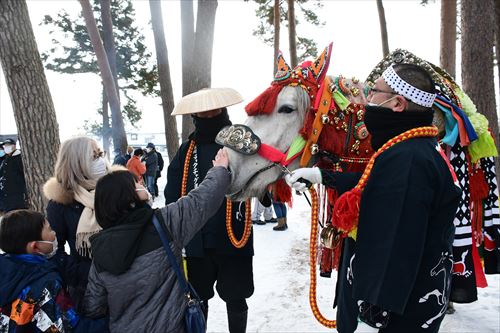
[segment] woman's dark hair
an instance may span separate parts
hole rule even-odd
[[[134,150],[134,156],[142,156],[144,153],[143,149],[139,148],[138,148]]]
[[[46,220],[44,215],[38,212],[31,210],[22,209],[8,212],[3,217],[0,223],[0,248],[5,252],[11,254],[26,254],[26,246],[29,242],[41,240],[43,227]]]
[[[125,215],[130,211],[130,209],[140,202],[136,192],[136,184],[137,180],[136,176],[127,170],[122,169],[111,172],[99,179],[96,186],[95,195],[95,214],[98,224],[104,229],[114,226]]]

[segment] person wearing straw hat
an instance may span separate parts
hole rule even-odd
[[[208,318],[208,300],[214,296],[214,283],[219,296],[226,302],[229,332],[236,333],[246,332],[248,307],[246,299],[252,295],[254,290],[253,275],[253,231],[246,245],[238,249],[231,244],[226,229],[226,200],[220,207],[217,212],[195,236],[186,247],[186,255],[188,278],[191,283],[207,306],[205,318]],[[207,88],[183,97],[174,109],[172,115],[191,114],[195,127],[194,132],[189,135],[189,140],[183,143],[168,167],[167,176],[167,184],[164,192],[167,204],[174,202],[183,195],[182,183],[183,175],[187,180],[184,190],[186,194],[198,186],[205,176],[212,163],[213,158],[222,146],[215,143],[215,137],[222,128],[231,124],[226,107],[239,103],[243,100],[238,92],[230,88]],[[240,239],[243,232],[245,218],[245,203],[233,202],[230,216],[234,234]]]

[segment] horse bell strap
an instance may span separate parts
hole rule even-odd
[[[300,162],[300,166],[303,167],[307,165],[312,155],[316,154],[318,150],[316,144],[319,138],[324,124],[323,121],[323,115],[325,115],[329,112],[332,99],[332,95],[329,89],[330,81],[329,77],[325,77],[324,81],[322,85],[322,93],[318,108],[312,127],[311,132],[308,139],[301,158]]]
[[[259,137],[253,133],[253,132],[248,126],[240,124],[236,124],[227,126],[220,130],[215,139],[215,143],[222,145],[231,149],[239,153],[247,155],[252,155],[258,152],[261,146],[261,141]]]

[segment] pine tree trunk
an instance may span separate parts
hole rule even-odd
[[[115,148],[119,148],[123,151],[125,151],[127,146],[127,140],[122,115],[120,109],[120,104],[112,73],[110,67],[96,24],[92,9],[89,0],[79,0],[82,7],[82,13],[93,48],[95,52],[102,79],[110,105],[111,110],[112,126],[111,124],[112,132],[113,144]]]
[[[103,122],[102,127],[103,149],[106,153],[107,152],[106,156],[108,157],[108,161],[109,159],[110,153],[109,155],[110,145],[110,136],[109,117],[109,113],[108,100],[105,91],[105,90],[103,85],[102,98],[102,112]]]
[[[387,32],[387,28],[385,16],[385,11],[383,5],[382,0],[377,0],[377,6],[379,18],[380,25],[381,37],[383,51],[383,55],[384,57],[388,55],[389,53],[388,36]]]
[[[290,59],[292,68],[295,68],[298,64],[297,54],[296,37],[296,25],[294,5],[294,0],[288,0],[288,23],[289,41]]]
[[[195,38],[194,54],[196,57],[196,61],[194,61],[195,74],[193,82],[195,82],[194,91],[211,87],[211,71],[214,35],[215,19],[218,1],[214,0],[198,0],[198,7]]]
[[[116,54],[111,9],[111,5],[110,0],[100,0],[101,8],[101,17],[103,28],[103,42],[109,64],[113,77],[113,78],[118,95],[118,99],[120,99],[116,64]],[[106,107],[103,106],[103,148],[108,154],[106,155],[109,159],[111,155],[109,141],[109,123],[108,100],[104,92],[103,96],[103,100],[106,100]],[[105,130],[107,131],[107,137],[104,136]],[[119,152],[125,154],[126,150]],[[121,147],[115,147],[116,149]]]
[[[179,140],[176,120],[175,116],[170,116],[174,107],[174,101],[168,58],[168,52],[164,34],[164,28],[161,7],[161,2],[158,0],[149,0],[151,17],[155,43],[161,93],[167,149],[170,162],[175,155],[179,147]]]
[[[274,23],[273,21],[274,27],[274,55],[273,64],[274,62],[273,71],[273,78],[274,76],[278,70],[278,65],[276,61],[277,58],[280,50],[280,0],[275,0],[274,3]]]
[[[41,212],[45,211],[46,204],[41,188],[48,178],[53,175],[57,152],[59,148],[59,130],[54,107],[33,31],[26,3],[24,0],[0,0],[0,59],[12,104],[22,150],[22,156],[29,200],[30,208]]]
[[[496,142],[497,149],[500,151],[499,140],[498,116],[496,111],[494,81],[493,55],[494,33],[492,27],[494,24],[494,7],[493,0],[461,0],[461,22],[462,42],[461,46],[462,60],[462,86],[464,90],[474,102],[478,111],[486,116]],[[497,157],[496,166],[498,171],[500,169]]]
[[[195,36],[194,27],[193,0],[185,0],[180,1],[181,13],[182,49],[182,95],[185,96],[191,93],[195,92],[193,78],[194,75],[193,70],[193,57]],[[182,115],[182,142],[187,141],[189,134],[194,131],[194,126],[191,115]]]
[[[499,82],[499,92],[500,90],[500,0],[495,0],[495,27],[496,25],[495,34],[495,42],[496,48],[495,46],[496,54],[496,62],[498,74]],[[497,101],[497,105],[500,104],[500,98],[498,98]]]
[[[441,3],[441,20],[440,43],[440,66],[453,77],[456,78],[456,40],[457,10],[456,6],[457,6],[456,0],[443,0]]]

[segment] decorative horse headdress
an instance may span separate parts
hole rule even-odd
[[[278,65],[278,70],[270,87],[245,107],[246,112],[249,116],[253,116],[261,114],[268,114],[272,112],[278,96],[284,86],[300,86],[306,91],[313,101],[316,96],[318,91],[323,81],[329,66],[332,48],[332,43],[330,43],[315,61],[305,61],[293,69],[285,61],[282,53],[280,52],[276,61]]]

